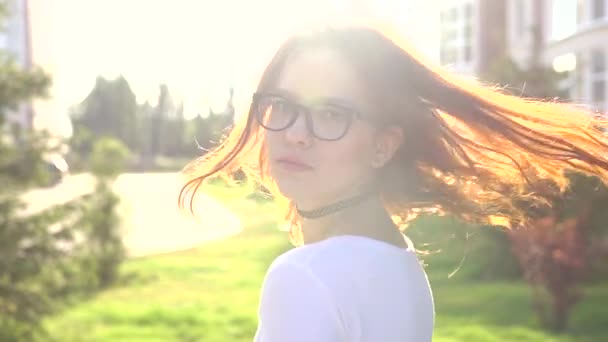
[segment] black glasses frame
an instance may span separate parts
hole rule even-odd
[[[297,120],[302,113],[304,115],[307,129],[310,134],[319,140],[328,141],[337,141],[343,138],[347,134],[355,119],[364,119],[364,116],[357,109],[347,106],[334,104],[332,103],[331,105],[345,110],[348,115],[348,120],[343,133],[336,138],[328,139],[317,135],[315,131],[311,113],[312,109],[280,93],[270,92],[257,92],[253,94],[252,109],[257,121],[264,129],[277,132],[285,130],[291,127]],[[279,98],[294,106],[295,110],[295,115],[289,120],[285,126],[279,129],[266,126],[263,121],[263,114],[259,109],[260,101],[268,97]]]

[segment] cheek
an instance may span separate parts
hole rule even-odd
[[[371,163],[373,140],[365,134],[348,135],[342,140],[335,142],[324,142],[318,146],[325,165],[331,166],[331,170],[336,170],[336,172],[351,174],[355,174],[368,173],[371,168]]]
[[[280,135],[283,132],[278,132],[266,131],[263,138],[264,144],[263,143],[266,153],[271,156],[278,150],[282,149],[282,145],[284,144],[283,139]]]

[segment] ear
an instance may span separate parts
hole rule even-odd
[[[392,159],[396,152],[403,142],[403,129],[398,126],[390,126],[380,130],[376,136],[375,146],[375,150],[371,165],[374,168],[381,168]]]

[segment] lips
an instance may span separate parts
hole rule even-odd
[[[313,169],[313,167],[312,166],[297,158],[293,157],[282,157],[276,159],[276,163],[281,167],[289,171],[309,171]]]

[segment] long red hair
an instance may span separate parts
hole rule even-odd
[[[594,175],[608,183],[608,139],[604,131],[608,126],[607,121],[573,105],[522,98],[502,93],[499,88],[485,86],[473,80],[450,73],[415,56],[401,45],[376,30],[364,26],[328,29],[291,37],[280,48],[265,70],[257,90],[266,91],[273,87],[287,58],[293,54],[320,46],[330,47],[346,58],[362,76],[379,115],[388,116],[403,128],[405,140],[393,159],[382,170],[381,195],[394,218],[405,222],[417,212],[427,210],[441,210],[476,223],[491,223],[502,217],[504,222],[520,223],[530,215],[530,207],[541,206],[550,202],[558,189],[564,189],[568,183],[564,171],[571,170]],[[189,179],[180,192],[179,203],[183,207],[188,199],[192,200],[204,180],[217,175],[228,175],[240,170],[272,192],[286,204],[286,217],[292,221],[291,237],[300,243],[298,221],[291,204],[279,194],[267,172],[263,143],[263,130],[256,121],[251,108],[249,114],[238,123],[219,147],[196,160],[184,169]]]

